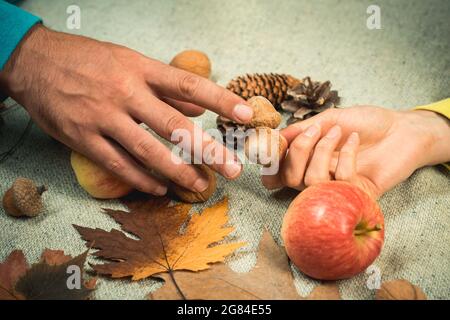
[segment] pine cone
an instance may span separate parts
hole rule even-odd
[[[291,112],[293,116],[288,120],[288,124],[309,118],[329,108],[334,108],[339,102],[340,98],[336,90],[331,90],[331,85],[330,81],[322,82],[312,81],[310,77],[306,77],[299,82],[296,86],[288,90],[286,98],[281,104],[281,108],[285,111]]]
[[[301,81],[291,76],[284,74],[277,74],[271,73],[269,74],[248,74],[244,76],[240,76],[230,81],[227,87],[227,89],[247,100],[248,99],[254,96],[262,96],[266,98],[278,109],[286,97],[288,89],[295,87]]]
[[[239,149],[244,147],[242,146],[238,146],[238,141],[243,141],[242,137],[244,137],[247,129],[246,125],[239,124],[230,119],[219,115],[216,119],[216,123],[218,128],[222,134],[223,138],[223,142],[228,146],[233,146],[234,149]]]

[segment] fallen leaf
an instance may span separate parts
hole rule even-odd
[[[152,200],[148,203],[142,202],[138,203],[130,202],[126,203],[131,210],[130,212],[106,209],[105,212],[121,225],[122,230],[133,235],[139,239],[128,237],[125,233],[115,229],[108,232],[100,229],[93,229],[74,225],[84,240],[88,242],[87,245],[99,249],[94,255],[110,261],[103,264],[91,265],[97,273],[117,278],[131,276],[133,280],[143,279],[157,274],[182,270],[198,271],[210,268],[210,264],[223,261],[227,256],[243,245],[243,243],[231,243],[217,244],[233,231],[234,227],[225,227],[228,221],[227,211],[228,203],[227,198],[210,208],[205,209],[201,214],[193,214],[183,233],[179,233],[181,228],[188,220],[191,204],[181,204],[173,206],[167,206],[168,201],[164,198]]]
[[[186,271],[175,271],[172,276],[165,274],[157,276],[165,281],[165,285],[148,296],[152,299],[169,299],[171,300],[184,298],[189,299],[231,299],[235,300],[274,299],[303,299],[298,294],[293,282],[293,277],[285,251],[275,243],[269,232],[265,231],[260,242],[258,252],[257,263],[249,273],[237,273],[233,271],[225,264],[215,264],[211,269],[197,273]],[[176,287],[178,284],[179,290]]]
[[[0,300],[16,300],[17,298],[14,292],[14,286],[18,279],[23,276],[28,268],[28,265],[25,257],[22,251],[16,250],[11,252],[7,259],[2,263],[0,263]]]
[[[19,250],[13,251],[4,263],[0,264],[0,300],[81,300],[88,299],[92,291],[95,287],[95,278],[88,281],[89,287],[82,283],[80,289],[69,289],[67,283],[70,275],[67,271],[69,266],[78,266],[81,277],[83,274],[83,269],[87,254],[86,252],[74,258],[65,254],[60,250],[52,250],[46,249],[42,254],[40,262],[33,265],[29,268],[22,251]]]
[[[49,265],[54,265],[54,266],[62,264],[67,262],[71,260],[73,258],[69,255],[65,255],[63,250],[55,250],[45,249],[41,256],[41,262],[45,263]]]
[[[339,290],[339,288],[335,282],[328,282],[323,284],[319,285],[313,289],[311,293],[305,298],[308,300],[341,300],[341,296]]]
[[[93,290],[96,288],[97,282],[97,278],[94,277],[84,282],[84,286],[88,289]]]
[[[73,259],[70,255],[66,255],[63,250],[55,250],[45,249],[41,256],[41,262],[43,262],[49,265],[51,265],[55,266],[63,264],[68,262]],[[92,290],[94,290],[96,286],[97,282],[97,277],[93,277],[84,282],[85,289],[86,288]],[[84,266],[84,261],[83,264]]]
[[[294,285],[294,280],[288,258],[283,247],[278,246],[268,231],[264,231],[259,245],[256,265],[247,273],[236,273],[225,264],[215,264],[208,270],[196,273],[187,271],[177,271],[172,274],[162,274],[156,277],[164,281],[164,286],[149,294],[148,298],[154,300],[176,300],[180,299],[197,300],[285,300],[337,300],[341,298],[336,283],[332,282],[317,286],[308,297],[303,297],[299,295]]]
[[[164,207],[168,206],[171,200],[169,197],[157,197],[149,196],[148,194],[135,191],[128,195],[122,198],[121,201],[131,210],[143,210],[154,211]]]
[[[419,287],[412,284],[408,281],[403,279],[394,280],[382,283],[381,287],[377,290],[376,295],[376,300],[427,300],[427,297],[423,291]]]

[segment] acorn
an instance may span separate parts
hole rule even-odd
[[[30,217],[34,217],[43,211],[43,204],[41,196],[47,189],[45,186],[37,186],[32,180],[24,178],[17,178],[11,187],[11,188],[6,191],[3,198],[3,206],[5,210],[10,216],[19,217],[25,216]]]

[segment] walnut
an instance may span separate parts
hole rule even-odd
[[[382,284],[380,289],[377,290],[376,295],[376,300],[426,300],[427,298],[423,291],[418,287],[403,279],[399,279],[397,280],[389,281]]]
[[[209,183],[208,187],[205,191],[201,192],[195,192],[178,185],[174,184],[173,183],[172,190],[181,200],[185,202],[190,203],[204,202],[208,200],[214,193],[216,189],[216,179],[215,172],[206,165],[202,164],[197,166],[208,179]]]
[[[174,57],[170,63],[170,65],[183,70],[196,74],[205,78],[209,78],[211,74],[211,63],[207,55],[201,51],[193,50],[187,50],[181,52]]]
[[[281,159],[283,159],[287,150],[287,140],[276,130],[265,127],[256,128],[247,136],[244,149],[246,157],[250,160],[264,166],[269,166],[275,163],[279,163]]]

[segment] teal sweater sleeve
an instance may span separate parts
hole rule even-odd
[[[4,1],[0,0],[0,70],[2,70],[14,50],[31,27],[42,20],[39,18],[15,6]]]
[[[41,22],[41,19],[15,6],[4,1],[0,0],[0,71],[2,70],[17,46],[28,31],[32,27],[37,23]],[[4,100],[4,97],[0,91],[0,101]]]

